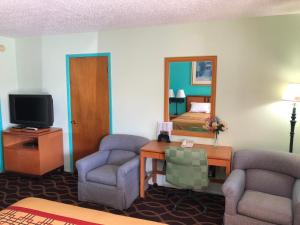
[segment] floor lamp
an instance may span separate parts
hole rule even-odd
[[[296,103],[299,102],[300,102],[300,84],[298,83],[294,83],[292,84],[288,84],[287,88],[282,97],[283,100],[293,102],[293,106],[290,123],[291,126],[290,131],[290,139],[289,152],[292,153],[293,151],[294,136],[295,132],[294,133],[296,122]]]

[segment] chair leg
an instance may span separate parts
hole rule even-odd
[[[166,199],[170,199],[168,198],[174,193],[171,193],[171,192],[167,190],[166,193],[165,197],[166,195]]]
[[[194,199],[203,209],[201,212],[204,214],[206,214],[207,210],[207,207],[197,198],[195,199]]]
[[[204,214],[207,212],[207,207],[194,195],[192,190],[188,190],[188,193],[182,197],[175,203],[173,209],[171,210],[175,211],[182,202],[184,200],[188,198],[190,198],[197,202],[197,203],[204,209],[200,212]]]
[[[188,195],[184,195],[186,196],[181,197],[174,205],[172,210],[175,211],[177,208],[182,202],[184,200],[190,197]]]
[[[189,190],[189,197],[193,199],[195,201],[203,208],[202,212],[204,215],[207,211],[207,207],[200,201],[202,200],[199,200],[199,199],[194,193],[192,190]]]

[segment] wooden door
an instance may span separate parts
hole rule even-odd
[[[110,129],[109,96],[108,60],[108,57],[94,57],[72,58],[70,60],[70,84],[71,96],[73,143],[73,152],[74,162],[98,150],[100,141],[105,135],[109,134]]]

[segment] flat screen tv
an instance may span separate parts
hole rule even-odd
[[[10,122],[18,125],[21,127],[47,128],[52,126],[54,121],[53,104],[53,100],[51,95],[33,95],[9,94],[10,118]]]

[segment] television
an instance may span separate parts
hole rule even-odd
[[[53,100],[51,95],[32,95],[14,94],[10,94],[9,96],[10,118],[10,122],[18,125],[22,128],[27,127],[43,128],[47,128],[52,126],[54,121],[53,104]]]

